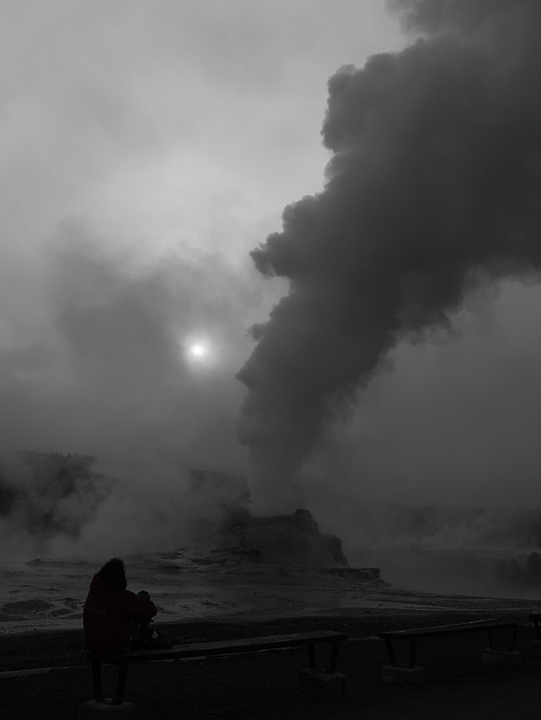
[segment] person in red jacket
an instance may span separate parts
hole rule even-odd
[[[84,608],[83,615],[84,635],[85,643],[90,651],[99,654],[115,654],[142,647],[151,648],[172,647],[161,634],[151,628],[150,621],[158,612],[147,591],[142,591],[136,594],[128,590],[124,562],[119,558],[113,558],[106,563],[93,578]]]

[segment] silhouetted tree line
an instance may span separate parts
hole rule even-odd
[[[33,535],[46,538],[59,533],[73,538],[77,537],[83,524],[89,520],[107,493],[111,483],[93,469],[96,459],[93,455],[66,454],[58,452],[21,451],[0,457],[0,515],[14,528],[25,529]]]

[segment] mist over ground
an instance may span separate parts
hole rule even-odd
[[[382,2],[345,3],[341,17],[323,3],[267,4],[261,15],[244,2],[232,3],[226,19],[213,2],[179,4],[165,1],[122,3],[118,14],[104,4],[57,2],[49,12],[32,2],[8,3],[3,7],[4,98],[0,238],[0,533],[4,556],[77,555],[87,558],[176,547],[191,540],[195,515],[208,513],[193,493],[191,469],[211,469],[248,478],[257,510],[266,513],[309,507],[324,531],[342,536],[350,562],[376,563],[387,543],[474,545],[507,521],[494,510],[534,508],[541,502],[538,438],[541,428],[539,242],[539,11],[535,2],[393,2],[402,15],[384,15]],[[387,510],[387,502],[405,506],[490,508],[472,521],[429,525],[419,534]],[[523,538],[518,530],[491,542],[526,556],[537,548],[535,533]],[[345,513],[313,487],[358,499],[357,514]],[[60,474],[67,465],[93,458],[71,486]],[[36,468],[51,467],[52,484]],[[399,34],[400,16],[410,35]]]
[[[5,461],[4,486],[33,485],[25,476],[26,457],[17,455],[18,450],[92,456],[91,469],[110,482],[111,494],[103,493],[99,523],[88,542],[127,543],[134,532],[143,544],[161,536],[181,539],[187,516],[180,501],[189,485],[188,472],[191,467],[243,468],[243,453],[236,440],[237,409],[243,392],[231,378],[251,345],[239,317],[258,316],[267,295],[256,277],[242,277],[216,254],[193,253],[191,258],[168,257],[152,262],[104,251],[90,241],[78,227],[67,226],[39,270],[32,286],[34,307],[25,318],[22,303],[10,305],[16,317],[7,319],[0,370],[1,448]],[[11,546],[21,548],[21,537],[14,538],[18,519],[26,531],[32,532],[31,522],[4,514]],[[203,358],[193,354],[193,347],[209,345]],[[92,498],[79,494],[79,513]],[[23,302],[29,289],[26,284],[19,289]],[[51,494],[55,472],[51,470]]]

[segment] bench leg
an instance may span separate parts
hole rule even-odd
[[[104,698],[101,671],[101,662],[98,660],[92,660],[91,664],[92,668],[93,685],[94,693],[94,700],[101,703],[108,702]],[[118,667],[118,675],[116,688],[114,697],[112,700],[111,704],[115,705],[122,704],[124,695],[127,675],[127,663],[121,663]]]
[[[93,679],[94,699],[99,702],[103,702],[104,698],[103,694],[101,674],[101,664],[99,660],[92,660],[92,675]]]
[[[416,659],[416,640],[409,640],[409,661],[404,665],[397,661],[395,653],[392,639],[386,638],[387,649],[391,666],[396,667],[404,667],[411,668],[415,667]]]
[[[124,663],[119,664],[118,671],[118,676],[116,689],[114,698],[112,704],[116,705],[121,704],[123,700],[126,682],[127,674],[127,663],[123,662]]]
[[[331,654],[327,670],[320,670],[316,663],[315,650],[314,643],[308,643],[308,649],[310,670],[315,671],[322,672],[325,674],[331,674],[335,672],[337,663],[339,648],[339,642],[332,642]]]
[[[332,648],[330,661],[327,672],[329,674],[335,673],[337,663],[339,648],[339,642],[332,642]]]
[[[397,665],[392,641],[390,638],[386,638],[386,644],[389,657],[390,663],[393,667]]]
[[[410,640],[410,656],[409,663],[408,667],[411,668],[415,667],[416,659],[416,641],[414,640]]]
[[[513,652],[515,647],[518,633],[518,627],[516,627],[513,629],[513,633],[511,643],[510,651]]]
[[[316,665],[315,656],[315,651],[314,644],[310,643],[308,646],[309,661],[309,665],[311,670],[316,670],[318,669]]]

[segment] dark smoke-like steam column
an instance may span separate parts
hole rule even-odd
[[[447,324],[467,293],[483,280],[536,273],[541,265],[541,2],[535,0],[400,0],[392,4],[403,13],[404,23],[424,37],[398,55],[383,54],[372,57],[361,70],[346,66],[330,79],[328,108],[323,129],[324,144],[334,153],[327,167],[325,190],[285,208],[282,233],[272,234],[251,254],[260,273],[288,277],[290,293],[274,308],[267,323],[253,331],[258,344],[238,376],[249,390],[243,409],[241,440],[250,446],[254,498],[260,508],[275,511],[285,507],[292,481],[329,422],[341,415],[361,385],[366,384],[390,349],[402,338]]]

